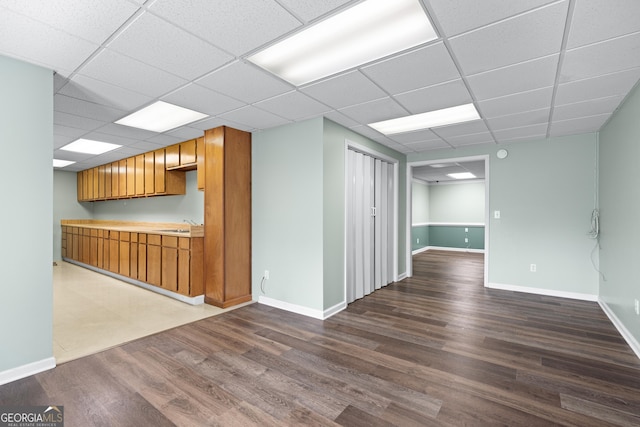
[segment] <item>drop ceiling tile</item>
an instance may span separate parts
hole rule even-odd
[[[101,121],[66,113],[59,111],[54,111],[54,124],[59,125],[71,127],[88,131],[94,130],[104,126],[106,122]]]
[[[166,134],[161,134],[157,135],[147,139],[147,141],[162,146],[166,146],[175,144],[183,141],[183,139],[175,136],[173,136]]]
[[[598,115],[587,117],[583,117],[569,120],[555,121],[551,124],[550,133],[551,137],[592,132],[597,132],[610,116],[610,114],[604,114],[602,115]]]
[[[332,111],[325,114],[324,117],[328,119],[345,127],[350,128],[358,125],[359,123],[352,119],[337,111]]]
[[[492,118],[512,114],[535,110],[551,106],[551,100],[553,91],[553,87],[547,87],[500,97],[486,100],[479,102],[479,109],[482,116],[486,118]]]
[[[53,132],[55,134],[70,137],[74,139],[80,138],[80,137],[88,132],[87,130],[55,124],[54,123]]]
[[[274,0],[246,0],[239,2],[200,0],[158,0],[150,6],[150,11],[190,31],[222,49],[239,56],[244,54],[263,45],[266,41],[275,39],[293,30],[302,24]]]
[[[508,0],[485,0],[481,1],[455,0],[427,0],[435,13],[437,20],[443,28],[446,35],[451,36],[477,28],[535,8],[551,2],[553,0],[520,0],[516,1]]]
[[[301,19],[305,22],[309,22],[347,3],[352,2],[351,0],[325,0],[321,1],[313,0],[281,0],[280,3],[288,9],[293,14]]]
[[[372,82],[359,71],[353,71],[304,87],[299,90],[325,104],[337,109],[386,97],[388,95]]]
[[[408,115],[407,111],[391,98],[387,97],[387,98],[377,100],[341,109],[339,112],[360,123],[367,124],[389,119],[407,116]]]
[[[214,128],[222,126],[230,126],[238,129],[237,124],[232,123],[228,120],[216,117],[209,118],[193,123],[188,126],[203,131]]]
[[[469,103],[472,102],[472,98],[461,79],[440,84],[397,95],[393,98],[399,103],[413,114],[416,114]]]
[[[164,147],[165,146],[146,141],[142,141],[132,144],[130,147],[135,149],[142,150],[145,152],[153,151]]]
[[[625,95],[615,96],[591,100],[577,103],[558,106],[555,106],[552,120],[554,122],[589,116],[595,116],[605,114],[612,114],[624,99]]]
[[[95,131],[85,135],[84,138],[98,141],[111,143],[120,145],[124,147],[132,145],[140,141],[139,140],[131,138],[122,137],[117,135],[113,135]]]
[[[634,68],[629,70],[571,82],[558,85],[556,96],[556,104],[561,105],[614,95],[626,95],[640,79],[640,68]]]
[[[292,86],[251,65],[238,61],[222,68],[196,81],[196,83],[231,97],[247,103],[254,103],[293,90]]]
[[[59,135],[54,133],[53,136],[53,146],[54,150],[68,144],[69,143],[75,140],[76,138],[71,137],[63,135]]]
[[[99,1],[95,0],[84,1],[70,0],[61,0],[40,2],[17,0],[2,0],[2,6],[13,11],[29,17],[40,22],[69,34],[92,42],[96,44],[101,44],[126,21],[135,14],[139,7],[124,0]]]
[[[495,143],[493,136],[487,132],[483,132],[483,133],[446,138],[447,142],[455,148],[466,146],[482,144],[491,144]]]
[[[144,105],[149,104],[154,98],[110,84],[99,81],[83,75],[76,75],[69,80],[68,84],[61,89],[59,93],[75,98],[123,110],[134,110],[139,108]]]
[[[441,140],[423,141],[418,142],[403,144],[408,148],[412,150],[417,152],[430,150],[437,149],[448,148],[452,147],[444,141],[440,139]]]
[[[54,94],[61,90],[69,81],[68,77],[62,75],[58,73],[54,73]]]
[[[226,113],[220,116],[220,118],[227,119],[231,121],[246,125],[254,129],[265,129],[289,123],[290,121],[255,107],[251,106],[246,106],[246,107]]]
[[[475,120],[473,121],[445,126],[432,129],[434,133],[442,138],[447,139],[451,137],[455,137],[486,132],[490,132],[483,120]]]
[[[183,141],[200,137],[204,135],[203,131],[199,129],[194,128],[187,126],[183,126],[176,129],[167,132],[167,134],[181,139]]]
[[[539,124],[511,129],[497,130],[493,132],[497,142],[501,143],[511,141],[527,139],[545,138],[548,127],[548,124],[544,124]]]
[[[149,13],[145,13],[128,26],[116,39],[108,44],[110,49],[188,80],[192,80],[205,74],[231,61],[235,58],[227,53],[167,22]]]
[[[245,105],[244,103],[196,84],[190,84],[161,98],[164,101],[184,107],[209,115],[216,115],[236,109]]]
[[[432,45],[403,54],[397,55],[391,58],[363,68],[362,72],[370,78],[387,92],[393,95],[460,78],[458,71],[442,41]]]
[[[113,51],[106,49],[79,70],[80,74],[114,85],[152,97],[157,97],[163,95],[179,86],[186,84],[186,80],[169,73]]]
[[[80,162],[85,161],[94,155],[88,155],[88,154],[69,151],[65,150],[58,149],[54,150],[53,157],[54,158],[62,160],[67,160],[76,162]]]
[[[293,91],[288,93],[271,98],[267,100],[256,103],[255,106],[264,110],[272,112],[280,116],[290,120],[298,120],[320,115],[331,110],[329,107],[297,91]]]
[[[125,138],[133,139],[138,140],[145,140],[150,138],[158,134],[158,133],[146,130],[136,128],[128,126],[121,125],[113,123],[110,123],[96,130],[98,132],[111,135],[118,136]]]
[[[429,129],[417,130],[419,131],[401,133],[397,134],[389,135],[389,138],[400,144],[438,140],[442,140],[439,136],[435,134]]]
[[[59,94],[54,96],[54,110],[61,112],[102,121],[114,121],[119,119],[125,115],[125,111],[85,101]]]
[[[554,86],[558,63],[559,55],[553,55],[546,57],[537,59],[475,75],[469,76],[468,81],[471,90],[478,100],[483,100],[495,98],[516,93],[547,87]]]
[[[361,135],[376,141],[380,140],[384,140],[386,139],[385,135],[370,127],[365,125],[358,125],[349,129]]]
[[[96,44],[89,42],[47,25],[6,9],[0,7],[0,52],[54,70],[75,70],[90,55],[100,47]]]
[[[561,71],[560,83],[564,83],[616,72],[638,67],[640,67],[640,32],[630,35],[599,43],[567,51],[565,57]]]
[[[474,74],[556,53],[560,51],[564,28],[567,16],[568,0],[537,9],[533,11],[450,39],[450,45],[465,74]]]
[[[550,107],[542,109],[513,114],[490,119],[487,120],[489,126],[493,131],[497,130],[521,127],[530,125],[547,123],[549,120]]]
[[[609,0],[576,0],[567,46],[569,49],[635,32],[640,31],[640,3],[636,0],[617,0],[613,3]]]

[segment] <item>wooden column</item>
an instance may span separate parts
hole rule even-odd
[[[252,300],[251,291],[251,133],[223,126],[205,131],[205,185],[204,246],[205,302],[223,308]]]

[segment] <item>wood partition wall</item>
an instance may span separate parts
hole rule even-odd
[[[205,206],[204,219],[204,252],[205,302],[223,308],[252,300],[251,291],[251,133],[223,126],[205,131],[204,139],[205,147],[204,202]]]

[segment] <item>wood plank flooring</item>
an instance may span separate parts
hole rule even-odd
[[[414,256],[414,277],[386,287],[352,304],[325,322],[256,304],[131,342],[122,346],[60,365],[55,369],[0,387],[0,405],[65,405],[66,426],[249,426],[313,425],[378,426],[480,426],[489,425],[526,426],[640,426],[640,362],[596,303],[486,289],[482,287],[483,255],[430,251]]]

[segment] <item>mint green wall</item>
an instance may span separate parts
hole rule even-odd
[[[600,268],[605,278],[600,280],[600,297],[609,307],[624,326],[634,337],[636,341],[640,341],[640,318],[634,313],[634,299],[640,299],[640,272],[637,267],[640,253],[636,239],[638,218],[640,218],[640,193],[638,189],[640,181],[640,169],[637,164],[640,157],[640,91],[637,86],[619,110],[601,131],[599,145],[599,160],[600,168],[599,191],[601,228]]]
[[[596,134],[581,135],[492,146],[471,146],[453,150],[435,150],[408,156],[408,162],[485,155],[490,154],[489,180],[490,212],[500,209],[502,220],[491,219],[489,223],[489,283],[536,288],[561,292],[598,295],[598,275],[592,266],[590,258],[595,242],[585,236],[590,228],[590,216],[594,203]],[[500,148],[507,148],[510,155],[501,161],[495,157],[495,152]],[[537,273],[528,272],[531,263],[537,264]]]
[[[456,183],[429,185],[429,222],[436,223],[485,223],[485,186],[484,182],[477,182],[465,183],[460,182]]]
[[[87,202],[81,203],[77,201],[77,177],[75,172],[67,172],[60,170],[54,170],[53,175],[53,260],[57,261],[61,260],[61,231],[60,220],[65,219],[89,219],[93,217],[93,203]]]
[[[252,261],[253,296],[255,300],[261,295],[260,282],[265,269],[270,271],[270,279],[265,284],[265,297],[317,310],[323,310],[323,276],[324,272],[323,257],[324,253],[323,244],[323,119],[319,118],[254,133],[252,139]]]
[[[429,228],[428,234],[429,238],[428,245],[434,247],[469,249],[473,249],[480,250],[485,248],[484,241],[484,227],[446,226],[439,225],[435,226],[431,225]]]
[[[51,231],[53,182],[52,161],[53,131],[53,71],[0,56],[0,139],[3,143],[3,157],[5,161],[0,169],[0,175],[6,184],[3,188],[3,208],[0,212],[0,217],[5,225],[3,232],[4,243],[0,248],[0,263],[2,274],[2,297],[0,301],[0,372],[53,357],[52,324],[52,235]]]
[[[416,180],[412,180],[412,225],[429,223],[430,219],[429,214],[430,205],[429,201],[430,197],[430,187],[425,183]]]

